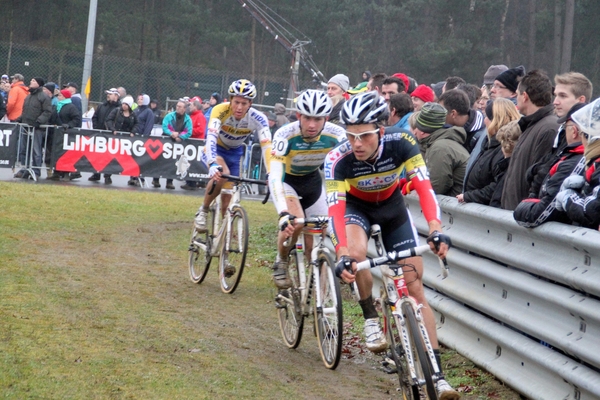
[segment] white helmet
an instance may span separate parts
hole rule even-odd
[[[296,102],[296,108],[299,113],[307,116],[318,117],[328,117],[332,110],[332,102],[325,92],[316,90],[309,89],[300,94]]]
[[[256,88],[253,83],[246,79],[235,80],[229,87],[228,93],[230,97],[237,96],[242,97],[246,99],[253,100],[256,96],[257,93]]]
[[[582,132],[588,135],[589,139],[588,140],[589,143],[600,139],[600,98],[587,105],[572,114],[571,119],[574,122],[578,125]]]
[[[372,92],[361,93],[351,98],[344,103],[340,116],[341,121],[346,125],[356,125],[374,123],[378,123],[386,121],[389,115],[388,106],[384,98],[380,96],[376,91],[370,91]]]

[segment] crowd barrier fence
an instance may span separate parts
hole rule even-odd
[[[116,135],[111,131],[76,128],[66,130],[61,127],[43,125],[39,129],[25,124],[4,123],[0,125],[0,167],[24,169],[35,181],[39,178],[43,169],[49,175],[52,168],[62,172],[85,172],[124,175],[141,178],[147,177],[197,181],[204,181],[208,179],[207,170],[200,160],[205,144],[204,140],[188,139],[181,142],[175,142],[169,137],[161,135],[158,124],[153,131],[153,135],[146,137],[118,131]],[[240,161],[242,177],[264,179],[266,173],[259,144],[250,143],[244,145],[244,154]],[[243,188],[247,194],[259,194],[258,185],[249,185]],[[36,146],[41,147],[39,156]]]
[[[450,268],[450,276],[443,280],[437,257],[431,254],[424,256],[425,270],[423,279],[427,298],[436,315],[439,340],[482,367],[525,396],[534,399],[570,399],[583,400],[600,398],[600,281],[600,232],[550,221],[534,229],[523,228],[514,221],[512,212],[475,204],[459,204],[455,198],[439,196],[444,232],[450,236],[453,244],[447,258]],[[429,229],[416,195],[404,197],[420,234],[427,235]]]

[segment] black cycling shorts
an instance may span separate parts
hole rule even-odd
[[[371,225],[376,224],[380,225],[383,241],[386,251],[400,251],[415,247],[419,244],[418,239],[418,234],[403,200],[402,195],[393,194],[391,198],[383,202],[375,203],[366,202],[347,195],[346,206],[345,221],[346,225],[353,224],[361,226],[369,238]]]
[[[306,210],[316,203],[322,195],[323,189],[322,180],[318,169],[306,175],[299,176],[288,174],[285,175],[284,182],[292,187],[296,192],[303,210]]]

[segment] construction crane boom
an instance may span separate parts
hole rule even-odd
[[[292,76],[290,86],[290,95],[293,95],[298,89],[298,70],[300,65],[308,71],[314,81],[323,87],[326,87],[325,78],[312,59],[312,58],[305,48],[313,42],[301,32],[259,0],[238,0],[242,7],[248,11],[275,39],[282,46],[292,55]],[[303,36],[299,40],[292,31],[293,29],[297,35]]]

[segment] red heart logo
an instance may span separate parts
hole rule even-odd
[[[156,139],[154,140],[147,140],[144,145],[145,148],[148,154],[151,158],[152,160],[156,160],[160,155],[163,151],[163,145],[161,141]]]

